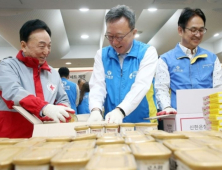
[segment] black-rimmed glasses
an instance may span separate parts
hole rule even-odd
[[[114,39],[115,38],[118,42],[119,40],[119,42],[123,40],[123,38],[127,36],[128,34],[134,30],[134,29],[135,28],[131,29],[128,33],[123,36],[117,36],[119,37],[115,36],[105,35],[105,36],[109,41],[113,41]]]
[[[199,29],[198,29],[194,27],[190,28],[184,28],[187,29],[194,35],[196,35],[198,32],[202,35],[206,33],[207,32],[207,28],[203,27]]]

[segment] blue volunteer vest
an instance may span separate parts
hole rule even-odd
[[[76,84],[70,81],[65,78],[61,78],[63,85],[63,87],[67,94],[71,105],[71,108],[75,110],[76,115],[77,113],[76,103],[77,93],[76,88]]]
[[[78,114],[81,114],[90,113],[89,106],[89,92],[86,92],[84,95],[83,99],[80,104],[79,104],[77,108]]]
[[[150,45],[142,43],[138,41],[134,40],[130,53],[128,53],[123,62],[122,69],[121,69],[119,61],[118,56],[115,50],[110,46],[103,48],[102,53],[102,60],[104,68],[105,73],[105,77],[106,89],[107,93],[104,105],[105,110],[104,115],[111,111],[122,102],[126,95],[130,90],[132,85],[135,81],[136,76],[140,65],[140,63],[143,58],[145,53]],[[123,119],[123,122],[130,122],[134,123],[139,122],[149,122],[149,120],[144,120],[143,118],[149,117],[149,104],[145,95],[141,102],[135,110]]]
[[[197,46],[197,50],[196,54],[192,60],[190,60],[182,50],[179,45],[178,43],[175,48],[166,53],[161,56],[162,60],[168,65],[168,68],[170,76],[170,80],[171,100],[171,106],[176,109],[177,108],[176,101],[176,90],[181,89],[198,89],[211,88],[213,87],[213,83],[212,76],[213,76],[214,64],[216,60],[216,55],[202,48],[198,47]]]

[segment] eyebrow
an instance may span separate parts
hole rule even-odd
[[[39,44],[48,44],[46,42],[42,41],[40,41]],[[49,43],[51,46],[51,41]]]

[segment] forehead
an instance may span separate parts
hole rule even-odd
[[[27,41],[34,41],[41,42],[50,43],[51,41],[51,39],[48,33],[46,33],[48,32],[42,29],[38,29],[32,32],[31,33],[29,36],[29,40]]]
[[[187,23],[187,27],[204,27],[204,22],[201,17],[197,16],[193,16],[195,17],[190,18]]]
[[[119,33],[126,31],[128,31],[130,29],[128,20],[124,17],[120,17],[122,18],[115,20],[111,22],[109,22],[105,25],[107,25],[107,33],[118,32],[116,33],[121,32]]]

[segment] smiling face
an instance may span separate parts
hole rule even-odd
[[[27,42],[23,41],[21,41],[21,45],[23,53],[25,57],[27,56],[35,58],[39,60],[39,65],[43,65],[46,60],[46,59],[50,53],[51,49],[51,39],[49,35],[46,31],[42,29],[37,29],[39,30],[36,30],[31,33]]]
[[[121,18],[113,22],[111,22],[107,23],[107,30],[106,35],[117,37],[121,37],[125,36],[121,41],[117,41],[115,37],[113,40],[109,40],[110,45],[114,48],[117,53],[124,54],[129,50],[132,44],[134,37],[135,33],[136,35],[137,30],[135,29],[131,31],[131,29],[129,26],[128,20],[124,17],[121,17]]]
[[[178,30],[178,32],[181,37],[181,44],[189,49],[193,50],[194,49],[201,43],[203,36],[199,31],[195,34],[191,34],[193,33],[188,29],[194,28],[200,30],[198,29],[204,28],[204,22],[201,17],[197,16],[193,16],[187,23],[186,28],[190,28],[183,30],[179,25]]]

